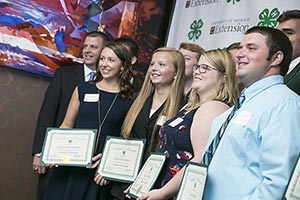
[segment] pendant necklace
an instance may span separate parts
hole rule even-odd
[[[119,93],[116,94],[106,113],[103,119],[103,121],[101,121],[101,112],[100,114],[101,109],[100,100],[101,102],[100,90],[98,89],[99,98],[98,103],[98,113],[99,127],[97,135],[96,143],[94,152],[95,150],[95,153],[97,149],[100,136],[101,130],[102,127],[105,122],[105,121],[113,106],[114,105]]]

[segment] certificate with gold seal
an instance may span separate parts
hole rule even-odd
[[[148,158],[144,165],[143,166],[137,177],[132,184],[129,190],[129,191],[128,195],[132,197],[137,198],[145,194],[150,191],[156,180],[161,170],[166,159],[166,155],[161,153],[152,153]]]
[[[96,174],[100,174],[104,178],[108,180],[113,180],[115,181],[128,183],[133,182],[137,175],[139,171],[143,155],[145,140],[141,139],[124,139],[120,137],[115,137],[107,136],[107,137],[104,149],[102,153],[101,160],[98,168]]]
[[[46,135],[44,141],[43,148],[41,156],[40,163],[45,165],[46,164],[62,166],[78,166],[84,167],[93,165],[91,160],[94,152],[95,138],[96,140],[97,130],[93,129],[74,129],[52,128],[47,128]]]
[[[204,190],[206,181],[207,173],[207,167],[194,162],[188,162],[185,170],[184,174],[179,191],[177,196],[177,200],[202,200]]]
[[[300,158],[298,155],[298,158],[292,174],[289,182],[283,199],[290,200],[300,200]]]

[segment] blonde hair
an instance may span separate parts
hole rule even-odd
[[[184,91],[184,75],[185,63],[184,58],[180,51],[175,49],[166,47],[162,47],[154,51],[153,55],[160,52],[167,52],[171,56],[173,65],[175,69],[176,73],[176,77],[171,84],[170,91],[168,96],[163,106],[163,108],[158,118],[158,121],[163,114],[166,118],[166,120],[170,119],[173,116],[179,111],[183,97]],[[153,94],[155,87],[151,81],[149,73],[149,69],[146,74],[145,79],[140,92],[136,99],[132,105],[125,118],[122,128],[122,136],[125,138],[131,138],[132,136],[131,132],[135,121],[143,106],[146,100],[149,96]],[[153,131],[155,133],[155,127]]]
[[[214,50],[210,50],[202,54],[205,58],[210,64],[221,72],[219,81],[215,86],[215,90],[212,94],[208,100],[216,100],[221,101],[225,103],[231,107],[237,100],[239,95],[239,91],[237,83],[236,70],[236,66],[231,54],[225,50],[216,49]],[[200,106],[203,102],[202,103],[200,98],[194,89],[192,89],[190,97],[188,103],[186,107],[187,110],[191,110],[195,108]]]

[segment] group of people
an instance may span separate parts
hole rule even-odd
[[[300,10],[291,10],[283,13],[278,19],[279,24],[277,28],[261,27],[253,27],[246,31],[244,38],[236,46],[227,50],[215,49],[206,51],[197,44],[183,42],[178,49],[161,47],[154,51],[141,89],[136,89],[133,83],[131,69],[138,59],[138,45],[130,37],[122,37],[112,41],[103,33],[93,32],[87,34],[82,51],[84,64],[71,67],[62,67],[57,70],[46,92],[38,120],[33,148],[33,169],[40,177],[37,199],[103,199],[126,200],[129,184],[105,180],[99,173],[96,177],[95,172],[100,160],[106,136],[120,136],[126,139],[139,138],[146,139],[145,148],[142,163],[146,161],[151,152],[160,152],[166,154],[167,159],[152,190],[138,199],[143,200],[173,199],[177,194],[188,160],[208,166],[208,174],[203,198],[208,200],[229,199],[282,199],[285,190],[300,152],[300,76]],[[98,130],[98,140],[92,166],[88,168],[72,167],[47,168],[39,164],[41,149],[47,127],[74,128],[90,128]],[[86,96],[94,98],[87,101]],[[236,48],[235,52],[229,51]]]

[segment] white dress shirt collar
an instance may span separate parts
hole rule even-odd
[[[94,71],[95,73],[95,71],[90,69],[90,68],[85,65],[87,64],[84,64],[84,74],[85,82],[89,81],[89,76],[90,72]]]
[[[287,75],[289,73],[295,68],[298,63],[300,63],[300,56],[298,57],[293,60],[292,61],[289,66],[289,71],[288,69]]]

